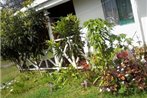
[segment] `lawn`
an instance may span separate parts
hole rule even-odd
[[[48,85],[49,77],[46,75],[44,77],[44,74],[49,74],[48,73],[42,72],[42,74],[34,72],[30,74],[30,72],[20,73],[19,72],[15,66],[11,66],[6,68],[1,68],[1,79],[2,83],[4,83],[13,79],[15,79],[19,81],[18,83],[14,84],[14,92],[10,92],[10,89],[6,90],[6,89],[1,91],[2,97],[3,98],[127,98],[147,98],[147,94],[146,93],[142,93],[134,95],[129,96],[121,95],[104,94],[100,94],[97,87],[93,86],[87,87],[89,88],[84,88],[80,85],[81,81],[79,80],[74,80],[69,83],[71,84],[65,85],[59,89],[53,89],[52,92]]]
[[[4,83],[9,81],[15,78],[19,73],[19,72],[16,67],[17,66],[12,66],[5,68],[1,68],[1,76],[0,74],[1,83]]]

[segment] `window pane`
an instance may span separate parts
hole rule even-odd
[[[134,22],[134,17],[133,16],[132,9],[131,5],[130,0],[116,0],[117,8],[118,6],[119,20],[119,24],[124,24]]]
[[[105,17],[105,19],[109,21],[117,24],[119,19],[118,13],[117,9],[116,2],[115,0],[101,0],[104,13]]]

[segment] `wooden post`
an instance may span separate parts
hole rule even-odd
[[[46,10],[45,9],[44,14],[48,20],[48,33],[50,40],[53,40],[51,41],[55,42],[54,37],[52,31],[50,20],[49,14],[51,14]],[[60,64],[59,59],[57,55],[55,55],[55,50],[56,49],[52,48],[55,62],[56,66],[59,66]]]

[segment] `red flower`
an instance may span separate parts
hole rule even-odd
[[[119,59],[124,59],[128,57],[128,51],[123,51],[119,53],[118,52],[117,57]]]

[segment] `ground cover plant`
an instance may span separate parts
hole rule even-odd
[[[5,88],[5,89],[0,91],[1,93],[1,97],[4,98],[42,98],[80,98],[122,98],[127,97],[122,94],[116,95],[114,95],[110,93],[100,93],[98,87],[93,85],[89,86],[86,88],[81,85],[81,81],[82,83],[86,77],[84,79],[84,75],[85,73],[80,72],[80,78],[83,77],[83,79],[70,78],[69,81],[64,84],[64,87],[62,84],[62,87],[60,86],[57,89],[57,86],[51,90],[48,84],[50,80],[51,83],[52,82],[54,81],[50,79],[50,77],[49,73],[44,73],[43,71],[41,76],[40,72],[38,75],[38,72],[28,73],[22,73],[20,74],[15,65],[11,67],[5,68],[5,70],[3,69],[1,69],[2,73],[7,72],[7,74],[14,72],[18,72],[16,77],[14,74],[10,75],[15,78],[12,78],[18,81],[17,82],[16,84],[12,84],[9,88]],[[138,93],[131,95],[126,96],[129,98],[146,98],[147,96],[147,95],[144,91],[144,93]],[[54,74],[54,75],[56,74],[57,75],[53,77],[60,77],[61,75],[59,76],[56,71]],[[58,80],[58,78],[55,78],[54,83],[56,84],[55,80]],[[66,72],[62,72],[58,74],[62,74]],[[6,75],[2,77],[4,78],[7,77]],[[72,75],[70,74],[68,77],[69,77]],[[70,70],[74,70],[76,69],[72,69]],[[13,91],[11,90],[13,87]],[[60,83],[58,84],[59,86],[60,84]],[[24,87],[21,86],[25,85],[24,86]],[[10,71],[5,71],[8,70]],[[63,74],[66,75],[68,74]],[[71,71],[70,73],[72,73]],[[63,78],[65,78],[64,76]]]

